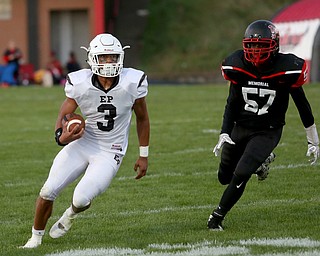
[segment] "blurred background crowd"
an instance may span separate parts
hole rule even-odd
[[[308,61],[311,68],[309,81],[320,81],[320,11],[320,0],[270,0],[266,1],[246,0],[227,0],[223,1],[201,0],[134,0],[54,0],[1,0],[0,5],[0,28],[4,35],[0,39],[0,50],[4,51],[0,69],[0,77],[1,87],[36,84],[44,86],[63,85],[67,73],[83,68],[87,68],[85,51],[79,48],[87,45],[96,34],[107,32],[115,35],[123,44],[132,46],[126,53],[124,63],[126,67],[135,67],[145,70],[151,82],[162,83],[211,83],[223,81],[220,74],[220,64],[227,53],[240,48],[244,30],[248,24],[257,19],[267,19],[279,24],[281,37],[289,50]],[[300,55],[299,48],[303,49]]]

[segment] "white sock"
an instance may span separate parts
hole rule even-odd
[[[32,227],[32,235],[31,239],[34,240],[39,241],[41,244],[42,238],[44,235],[45,234],[45,230],[37,230],[33,228],[35,227]]]
[[[37,230],[33,228],[35,227],[32,227],[32,234],[38,236],[43,236],[45,234],[45,230]]]

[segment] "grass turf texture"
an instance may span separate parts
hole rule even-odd
[[[91,208],[79,216],[71,230],[66,236],[55,240],[49,237],[48,230],[70,204],[74,183],[64,190],[55,203],[53,214],[49,222],[42,246],[34,250],[24,250],[16,248],[24,244],[30,236],[33,217],[35,200],[42,185],[46,178],[53,158],[60,149],[54,142],[54,124],[60,105],[64,98],[63,87],[48,88],[32,87],[1,89],[0,111],[1,115],[0,154],[1,163],[0,240],[0,255],[12,256],[25,255],[46,255],[71,250],[77,250],[109,248],[128,248],[142,252],[116,255],[138,255],[152,253],[162,255],[184,253],[189,255],[190,248],[222,247],[221,254],[207,253],[213,255],[227,255],[227,247],[236,246],[234,255],[260,255],[270,253],[294,255],[298,253],[320,252],[319,213],[319,164],[309,167],[306,156],[306,135],[295,107],[291,100],[287,116],[287,121],[281,142],[275,152],[278,158],[272,165],[269,177],[264,182],[258,182],[255,177],[250,180],[243,196],[228,215],[224,223],[225,232],[209,232],[206,226],[207,219],[212,210],[218,203],[224,187],[218,183],[216,176],[219,160],[213,156],[212,149],[217,141],[228,89],[223,85],[168,86],[151,85],[147,99],[151,125],[150,157],[148,175],[139,181],[134,180],[133,166],[138,153],[137,138],[133,119],[128,151],[121,168],[108,190],[102,195],[94,200]],[[320,95],[319,84],[305,85],[305,91],[311,102],[316,120],[319,123]],[[294,240],[286,246],[282,239],[310,239],[300,245]],[[262,245],[251,241],[270,241]],[[81,255],[107,255],[105,251],[101,254],[78,254]],[[269,242],[276,240],[281,247]]]

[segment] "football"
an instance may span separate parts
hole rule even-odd
[[[80,115],[75,113],[69,113],[64,116],[62,120],[62,122],[63,126],[66,121],[67,123],[67,130],[68,132],[72,131],[75,126],[78,125],[79,125],[79,129],[78,127],[77,132],[81,130],[83,128],[85,128],[85,122],[84,118]]]

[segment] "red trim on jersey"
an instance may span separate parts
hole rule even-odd
[[[286,74],[286,72],[280,72],[267,76],[260,77],[263,79],[266,79],[274,77],[279,76]]]
[[[236,70],[246,74],[254,78],[256,78],[258,77],[245,70],[237,67],[229,66],[222,66],[221,68],[222,74],[225,80],[228,80],[235,84],[237,84],[237,82],[231,79],[225,74],[224,70]]]
[[[224,79],[230,81],[234,84],[238,84],[237,83],[236,81],[231,79],[223,72],[222,72]]]
[[[245,70],[237,67],[235,67],[229,66],[234,70],[236,70],[246,74],[254,78],[256,78],[258,77]]]
[[[305,61],[301,70],[283,71],[267,76],[262,76],[261,79],[267,79],[271,78],[288,74],[296,73],[300,73],[300,75],[295,84],[292,85],[292,87],[301,87],[308,79],[308,66],[306,62],[307,61]],[[231,81],[232,83],[237,84],[237,82],[231,79],[225,74],[224,70],[236,70],[240,72],[244,73],[254,78],[256,78],[258,77],[245,70],[237,67],[229,66],[226,65],[221,67],[223,77],[227,80]]]
[[[298,79],[295,84],[292,85],[292,87],[301,87],[308,79],[308,66],[306,62],[304,62],[304,64],[302,68],[301,73]]]

